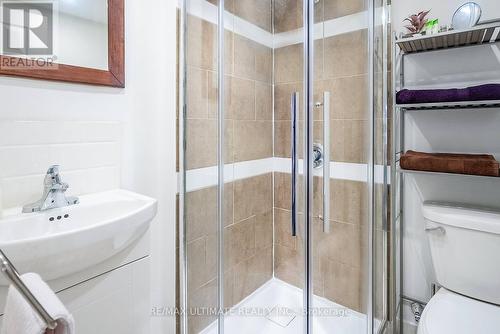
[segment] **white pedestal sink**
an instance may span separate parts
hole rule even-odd
[[[4,218],[0,219],[0,247],[21,273],[28,271],[38,273],[46,280],[54,280],[81,271],[106,260],[123,250],[146,232],[157,211],[157,200],[124,190],[115,190],[106,192],[82,196],[78,205],[36,213],[22,214],[20,209],[7,211]],[[8,285],[7,280],[0,274],[0,285]]]

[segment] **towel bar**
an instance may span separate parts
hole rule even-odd
[[[24,283],[16,269],[0,248],[0,269],[7,277],[25,299],[37,313],[45,322],[48,328],[52,330],[57,327],[57,321],[54,320],[28,288]]]

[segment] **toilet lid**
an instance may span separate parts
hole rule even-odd
[[[500,306],[493,305],[457,294],[443,288],[442,287],[430,301],[425,308],[419,323],[419,333],[432,334],[469,334],[473,333],[490,334],[496,334],[500,333]]]

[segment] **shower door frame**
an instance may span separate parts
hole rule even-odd
[[[313,246],[311,228],[313,221],[313,146],[314,74],[314,49],[315,31],[314,6],[317,0],[303,0],[303,58],[304,62],[303,73],[304,86],[303,90],[305,97],[301,99],[304,110],[305,148],[304,167],[305,212],[304,217],[304,272],[303,307],[305,316],[304,333],[313,334],[313,317],[309,312],[312,307],[313,289],[313,277],[312,262]],[[179,138],[179,169],[178,173],[179,183],[179,203],[178,208],[179,230],[179,282],[180,330],[182,334],[188,334],[187,317],[187,271],[188,267],[187,254],[186,224],[184,202],[186,191],[185,163],[186,133],[185,120],[187,108],[187,51],[187,0],[180,0],[179,31],[179,70],[179,96],[178,134]],[[368,240],[367,319],[366,333],[372,334],[374,329],[374,234],[374,203],[375,144],[374,95],[374,39],[375,11],[374,0],[367,0],[368,28],[369,118],[370,125],[369,138],[369,156],[367,166],[368,216]],[[224,103],[218,103],[217,114],[218,122],[217,159],[218,181],[217,222],[218,228],[217,239],[218,309],[224,309],[224,299],[223,276],[224,272],[223,243],[224,214],[223,210],[224,188]],[[217,51],[218,55],[217,67],[218,73],[218,101],[224,101],[224,1],[219,0],[217,29],[218,43]],[[218,322],[218,333],[224,334],[224,315],[219,311]],[[385,161],[384,170],[384,190],[386,187],[387,165]],[[379,328],[383,330],[388,319],[384,318]],[[384,148],[387,144],[387,133],[384,133]],[[383,131],[387,131],[386,125]]]
[[[314,119],[313,113],[314,109],[314,26],[315,22],[314,17],[314,6],[316,1],[312,0],[303,0],[303,41],[304,45],[303,50],[303,58],[304,66],[303,71],[304,113],[304,164],[303,171],[305,203],[304,212],[304,269],[303,306],[306,317],[304,323],[304,334],[313,334],[313,318],[309,312],[313,303],[313,269],[312,264],[313,248],[312,235],[313,213],[313,149],[314,140],[313,137],[314,129],[313,125]]]

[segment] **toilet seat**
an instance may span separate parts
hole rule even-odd
[[[429,302],[425,308],[420,320],[418,330],[418,334],[469,334],[473,333],[482,334],[496,334],[500,333],[500,306],[487,303],[463,296],[445,289],[441,288]]]

